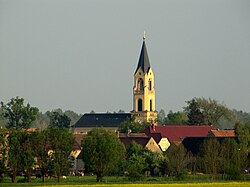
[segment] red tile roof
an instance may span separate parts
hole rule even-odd
[[[144,148],[147,144],[150,138],[151,137],[149,137],[144,133],[129,133],[131,134],[124,133],[120,133],[119,136],[120,141],[125,145],[126,148],[132,141],[134,141],[139,144]]]
[[[235,137],[235,131],[233,130],[211,130],[210,132],[211,134],[209,135],[216,137]]]
[[[172,142],[180,142],[186,137],[205,137],[209,134],[207,133],[213,129],[213,126],[174,126],[168,125],[170,126],[153,126],[155,127],[150,126],[146,127],[146,129],[141,132],[145,132],[148,136],[153,137],[154,137],[156,133],[160,133],[161,135],[161,137],[168,138],[169,141]]]

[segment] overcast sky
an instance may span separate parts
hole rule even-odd
[[[6,102],[16,96],[22,97],[33,106],[38,107],[42,112],[58,108],[84,113],[93,110],[97,112],[116,111],[122,109],[128,112],[132,110],[132,101],[133,75],[137,65],[142,43],[143,31],[147,33],[146,43],[151,65],[155,74],[156,100],[156,110],[164,109],[167,113],[170,110],[177,111],[182,110],[186,101],[196,97],[210,97],[224,103],[230,108],[250,112],[250,0],[164,0],[160,1],[134,0],[32,0],[0,0],[0,100]]]

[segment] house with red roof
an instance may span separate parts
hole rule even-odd
[[[153,137],[150,137],[148,136],[144,133],[118,133],[117,135],[122,143],[123,143],[125,147],[128,147],[131,142],[133,141],[140,145],[144,148],[149,150],[153,152],[157,152],[161,153],[162,152],[160,148],[156,142]]]
[[[145,128],[142,132],[146,134],[146,135],[150,137],[154,137],[154,138],[163,151],[167,150],[171,143],[179,144],[183,141],[185,137],[207,137],[208,133],[215,128],[212,127],[214,126],[180,126],[172,125],[169,125],[165,126],[149,126]]]
[[[236,131],[231,129],[229,130],[211,130],[208,134],[209,137],[236,137],[235,132]]]

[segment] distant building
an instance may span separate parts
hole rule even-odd
[[[120,140],[125,146],[126,147],[128,147],[131,142],[133,141],[142,146],[142,148],[149,150],[153,152],[157,152],[160,153],[162,152],[160,148],[156,142],[153,137],[149,137],[144,133],[118,133],[118,136]]]
[[[131,114],[129,113],[111,113],[113,114],[107,113],[95,113],[93,114],[84,114],[72,127],[73,134],[74,133],[83,133],[85,134],[93,128],[98,127],[102,127],[106,129],[114,131],[118,130],[119,125],[123,122],[131,119]]]

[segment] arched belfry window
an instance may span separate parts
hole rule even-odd
[[[138,99],[138,111],[142,111],[142,99]]]
[[[139,77],[138,84],[138,89],[139,91],[143,91],[143,86],[144,88],[143,84],[143,80],[140,78]]]
[[[149,90],[152,90],[152,81],[150,79],[148,82],[148,86]]]
[[[152,100],[150,100],[150,111],[153,111],[152,107],[153,103],[152,105]]]

